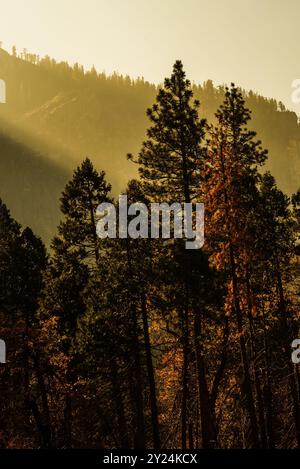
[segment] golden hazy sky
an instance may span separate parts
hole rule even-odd
[[[0,0],[0,40],[8,51],[14,43],[18,50],[25,48],[29,51],[43,55],[47,54],[59,60],[67,60],[72,63],[77,62],[89,67],[94,64],[99,71],[111,72],[115,71],[135,77],[142,76],[149,81],[159,83],[170,71],[175,58],[182,59],[189,78],[197,83],[210,78],[217,84],[233,81],[246,89],[253,89],[266,96],[282,100],[289,108],[294,108],[300,115],[300,106],[291,103],[291,82],[300,76],[300,57],[298,52],[300,41],[300,0],[84,0]]]

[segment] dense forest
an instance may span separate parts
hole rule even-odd
[[[284,147],[285,132],[299,132],[295,116],[252,94],[246,95],[235,86],[218,90],[208,83],[203,87],[195,87],[186,79],[181,62],[176,62],[171,76],[158,91],[144,82],[126,83],[126,79],[100,76],[32,57],[26,57],[29,75],[37,63],[40,74],[54,73],[63,85],[71,75],[73,81],[102,82],[108,87],[126,89],[128,102],[137,93],[158,93],[147,113],[148,131],[137,152],[128,154],[128,164],[138,176],[129,181],[125,190],[129,201],[180,203],[203,202],[205,207],[205,244],[201,250],[185,250],[184,239],[98,239],[96,231],[96,208],[101,202],[114,201],[109,176],[88,158],[84,158],[66,184],[60,198],[60,224],[48,250],[30,228],[24,228],[12,217],[4,199],[0,203],[0,336],[7,343],[7,363],[0,366],[0,447],[9,448],[300,448],[300,377],[298,367],[291,362],[291,343],[299,333],[299,265],[300,191],[288,196],[278,187],[267,165],[268,153],[252,129],[251,116],[247,102],[269,112],[269,138],[276,136],[275,148]],[[43,164],[32,176],[46,187],[44,197],[54,204],[47,190],[54,182],[51,175],[53,160]],[[21,143],[17,144],[7,139],[1,149],[33,161]],[[125,125],[135,134],[135,123],[130,118],[116,134],[113,152],[121,145],[118,132],[126,134]],[[53,81],[49,80],[35,97],[35,105],[40,105],[48,88],[51,97]],[[212,101],[219,104],[215,116],[205,120],[205,106]],[[284,159],[287,149],[274,165],[290,167]],[[111,96],[104,91],[98,108],[102,99],[110,100]],[[112,108],[111,116],[121,110]],[[109,148],[110,131],[105,144]],[[18,105],[27,111],[25,102]],[[104,128],[98,122],[100,135]],[[279,121],[281,138],[277,135]]]
[[[58,63],[49,57],[41,58],[24,50],[19,53],[14,47],[11,54],[0,48],[0,78],[5,80],[7,88],[7,103],[0,106],[0,139],[4,140],[1,156],[1,169],[0,173],[1,195],[10,207],[12,215],[24,225],[30,225],[48,246],[59,222],[58,206],[60,194],[76,166],[87,156],[91,157],[98,172],[104,170],[113,187],[113,195],[117,196],[126,186],[129,180],[137,176],[137,168],[123,158],[129,152],[136,154],[146,135],[147,121],[145,110],[152,105],[159,88],[142,79],[133,80],[129,77],[116,74],[109,76],[94,69],[88,70],[77,64],[71,66],[64,62]],[[252,112],[250,129],[258,132],[264,146],[269,149],[270,155],[266,165],[276,179],[279,187],[289,195],[298,190],[300,171],[300,127],[296,114],[285,109],[283,105],[275,100],[262,97],[251,91],[242,91],[247,106]],[[215,86],[210,79],[201,85],[191,84],[194,95],[201,103],[201,116],[216,125],[215,114],[224,99],[225,86]],[[11,140],[25,147],[18,152],[9,144]],[[41,179],[35,175],[37,160],[43,174]],[[46,193],[52,193],[51,201]]]

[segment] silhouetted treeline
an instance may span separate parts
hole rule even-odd
[[[97,171],[88,157],[84,160],[65,187],[60,200],[61,220],[48,255],[40,239],[14,221],[4,203],[0,202],[0,337],[7,342],[8,363],[0,366],[0,443],[1,447],[90,448],[300,448],[300,387],[299,370],[291,361],[291,343],[299,333],[299,262],[300,192],[289,198],[277,187],[274,177],[265,168],[268,154],[250,126],[251,115],[240,90],[233,85],[223,90],[219,108],[211,123],[205,120],[195,91],[185,76],[181,62],[177,61],[170,77],[158,92],[154,105],[148,109],[148,131],[140,150],[128,158],[137,166],[139,177],[128,182],[126,192],[129,202],[205,203],[205,244],[201,250],[186,250],[184,239],[98,239],[96,207],[101,203],[114,201],[104,171]],[[207,83],[207,101],[214,88]]]

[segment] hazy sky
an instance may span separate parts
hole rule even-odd
[[[291,82],[300,76],[300,0],[69,0],[0,0],[0,38],[3,42],[3,47],[9,51],[14,43],[19,51],[25,47],[28,51],[44,55],[48,54],[55,59],[81,63],[87,68],[94,64],[99,71],[111,72],[115,71],[135,77],[142,76],[149,81],[159,83],[170,73],[173,62],[178,58],[182,59],[189,78],[198,83],[211,78],[216,84],[233,81],[246,89],[251,88],[266,96],[282,100],[289,108],[294,108],[300,115],[300,104],[296,105],[291,102]]]

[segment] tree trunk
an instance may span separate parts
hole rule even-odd
[[[256,357],[257,359],[256,350],[254,328],[252,310],[252,302],[249,272],[247,267],[246,272],[247,300],[248,312],[248,316],[250,335],[251,357],[252,361],[254,382],[256,395],[256,400],[258,412],[259,432],[261,447],[263,448],[267,448],[267,441],[266,426],[264,412],[264,406],[262,393],[260,379],[256,364]]]
[[[300,448],[300,411],[298,398],[297,385],[295,378],[293,366],[291,359],[291,353],[288,323],[287,318],[286,302],[284,296],[282,277],[278,260],[276,261],[277,269],[277,282],[279,297],[279,309],[281,322],[283,333],[283,345],[288,366],[289,385],[290,389],[291,397],[292,401],[293,413],[295,424],[297,447]]]
[[[115,405],[118,424],[119,441],[121,442],[121,448],[129,448],[128,431],[125,415],[121,386],[120,385],[119,375],[115,358],[113,356],[110,361],[111,373],[112,392],[113,400]]]
[[[182,391],[181,414],[181,446],[184,451],[187,447],[187,413],[188,391],[188,381],[189,373],[188,369],[189,363],[188,359],[189,349],[189,328],[188,309],[186,308],[183,313],[182,324],[183,357],[182,380]]]
[[[143,292],[142,297],[142,312],[143,326],[145,346],[146,356],[147,369],[149,384],[150,395],[151,417],[152,423],[153,441],[153,445],[154,449],[160,449],[160,439],[159,426],[158,415],[157,400],[155,379],[153,363],[152,359],[151,346],[149,332],[148,318],[147,311],[145,294]]]
[[[205,372],[205,366],[201,341],[201,313],[196,311],[194,312],[194,344],[196,360],[196,366],[198,389],[200,408],[201,429],[202,437],[202,448],[215,448],[217,441],[217,437],[216,426],[214,417],[214,413],[211,408],[211,404],[207,384]]]
[[[247,405],[247,409],[249,416],[251,428],[253,445],[254,448],[259,448],[258,429],[257,421],[251,382],[250,373],[245,340],[244,335],[243,323],[242,316],[242,312],[240,306],[238,294],[238,282],[236,272],[235,261],[233,249],[231,242],[230,244],[230,263],[232,280],[233,290],[233,296],[234,308],[236,316],[237,325],[239,336],[239,340],[241,357],[241,361],[243,369],[244,379],[244,385],[243,387],[245,391]]]

